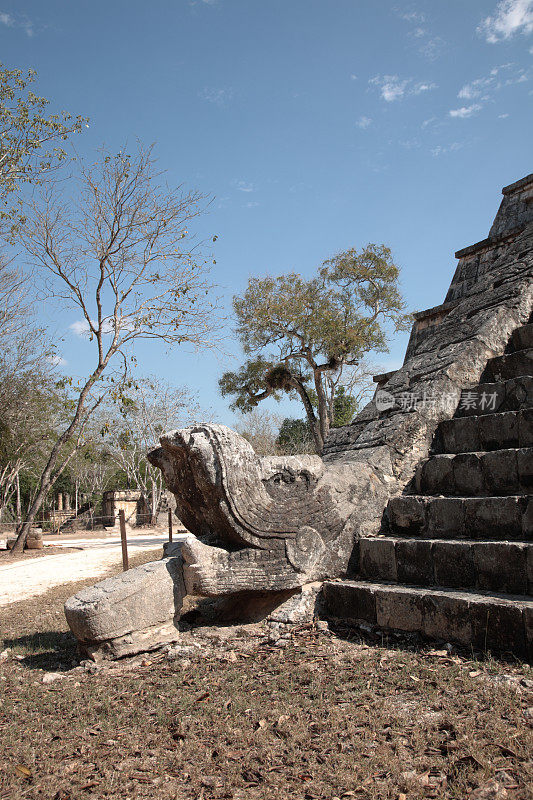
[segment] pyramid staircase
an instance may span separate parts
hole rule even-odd
[[[379,536],[359,539],[354,580],[327,581],[322,592],[327,615],[390,630],[409,632],[485,650],[510,653],[533,661],[533,317],[528,324],[515,330],[504,355],[489,360],[480,384],[464,391],[454,418],[440,422],[429,458],[422,463],[405,493],[389,500]]]

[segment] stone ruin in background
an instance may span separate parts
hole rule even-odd
[[[314,613],[391,630],[414,631],[430,637],[527,656],[533,640],[533,552],[533,326],[533,174],[503,189],[503,200],[487,239],[458,252],[459,262],[444,304],[417,314],[402,368],[378,377],[376,395],[350,425],[330,431],[323,456],[257,457],[247,441],[223,425],[201,425],[165,434],[149,459],[161,469],[178,505],[175,511],[191,535],[166,547],[164,558],[104,581],[70,598],[64,609],[82,652],[95,657],[115,657],[156,647],[179,638],[180,619],[191,612],[221,620],[301,620]]]

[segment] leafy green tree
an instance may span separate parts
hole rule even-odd
[[[315,453],[315,447],[311,428],[307,419],[285,418],[281,424],[276,443],[279,451],[284,454],[289,455],[304,453]]]
[[[315,452],[315,445],[311,428],[308,419],[294,418],[285,418],[282,422],[276,442],[277,449],[284,454],[310,453]],[[331,427],[338,427],[351,423],[359,407],[358,399],[346,392],[345,386],[339,386],[334,398],[334,411]],[[309,393],[313,407],[317,407],[317,395],[310,389]]]
[[[393,260],[390,249],[382,245],[368,244],[361,252],[351,248],[324,262],[316,276],[307,280],[295,273],[275,277],[251,278],[244,294],[234,298],[233,306],[237,321],[237,334],[247,359],[238,371],[224,373],[219,382],[221,394],[233,396],[232,408],[246,413],[267,397],[279,398],[283,392],[301,400],[311,429],[317,453],[321,453],[329,429],[334,422],[334,402],[341,386],[347,382],[351,385],[354,371],[362,368],[366,353],[387,351],[387,324],[397,331],[406,329],[411,322],[399,287],[399,269]]]

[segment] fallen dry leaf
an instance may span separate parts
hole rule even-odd
[[[19,765],[15,765],[15,771],[22,777],[26,779],[32,778],[32,774],[30,769],[23,765],[17,764]]]

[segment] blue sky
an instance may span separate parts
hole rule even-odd
[[[53,100],[52,106],[90,117],[90,126],[75,143],[82,155],[104,143],[114,150],[137,138],[156,143],[157,155],[170,183],[184,183],[216,198],[197,226],[199,237],[217,236],[213,279],[228,309],[233,294],[243,290],[250,275],[279,274],[293,269],[307,276],[325,259],[342,249],[374,242],[390,245],[402,272],[403,287],[410,308],[421,310],[441,303],[455,268],[454,251],[485,237],[499,205],[501,187],[532,171],[533,0],[439,0],[412,2],[379,0],[113,0],[76,3],[65,0],[0,1],[0,60],[9,67],[34,68],[39,72],[38,92]],[[228,337],[224,353],[171,352],[146,344],[139,351],[140,370],[192,388],[217,420],[232,425],[236,419],[216,390],[219,375],[239,365],[237,345]],[[64,338],[60,349],[72,373],[88,364],[89,344],[73,332],[74,314],[52,315],[42,317]],[[389,354],[373,359],[385,370],[402,361],[407,336],[396,337]],[[301,416],[298,404],[271,404],[269,410]]]

